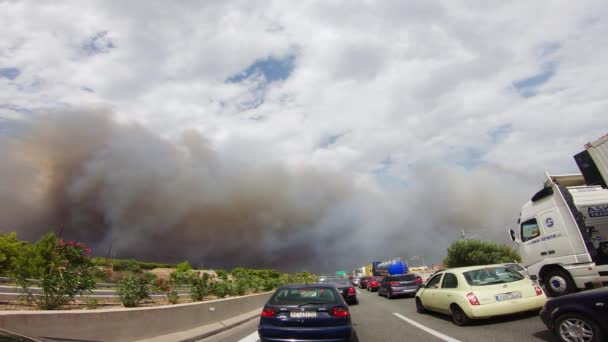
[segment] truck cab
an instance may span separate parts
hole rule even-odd
[[[543,188],[535,194],[522,208],[516,230],[510,230],[511,239],[519,244],[519,252],[531,278],[543,284],[549,295],[557,296],[581,289],[608,286],[608,134],[593,142],[585,145],[585,151],[573,156],[582,174],[552,175],[546,173]]]

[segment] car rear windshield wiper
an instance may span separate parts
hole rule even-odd
[[[305,302],[307,303],[303,303],[299,305],[297,306],[299,307],[303,307],[301,306],[307,305],[318,304],[316,305],[322,304],[326,304],[322,302]]]

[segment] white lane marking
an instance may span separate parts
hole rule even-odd
[[[423,325],[402,315],[398,313],[393,313],[395,316],[412,325],[420,329],[441,339],[447,342],[462,342],[458,340],[443,334],[437,331]]]
[[[260,341],[259,335],[257,330],[251,334],[240,340],[238,341],[241,342],[255,342]]]
[[[362,293],[358,290],[356,290],[357,294],[361,294]]]

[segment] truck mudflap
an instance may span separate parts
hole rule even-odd
[[[602,281],[608,281],[608,265],[597,266],[593,263],[586,263],[584,264],[580,264],[564,266],[564,269],[569,272],[577,288],[581,289],[585,289],[602,287]],[[603,278],[600,274],[607,274]]]

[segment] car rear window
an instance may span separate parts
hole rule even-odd
[[[285,288],[277,290],[269,302],[274,305],[298,305],[306,303],[315,304],[335,304],[339,303],[336,291],[329,288],[324,288],[308,287],[306,288]]]
[[[411,281],[416,280],[417,276],[413,274],[411,274],[407,275],[397,276],[391,277],[391,281]]]
[[[480,268],[480,269],[464,272],[463,274],[468,284],[472,286],[480,286],[507,283],[521,280],[525,278],[523,275],[507,266],[500,266],[498,267]]]
[[[373,280],[377,282],[381,282],[384,278],[385,277],[373,277]]]

